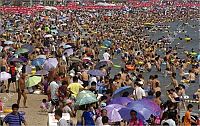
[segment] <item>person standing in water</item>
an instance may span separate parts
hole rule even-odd
[[[25,92],[25,87],[26,89],[25,84],[25,80],[26,76],[24,72],[19,79],[18,82],[18,97],[17,104],[19,105],[20,104],[21,96],[23,96],[24,97],[23,104],[25,108],[27,108],[26,104],[27,96]]]

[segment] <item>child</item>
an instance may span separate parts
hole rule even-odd
[[[48,104],[46,99],[43,99],[41,104],[40,107],[42,112],[47,112],[48,108]]]

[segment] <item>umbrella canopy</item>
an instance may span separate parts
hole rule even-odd
[[[109,40],[104,40],[103,42],[103,46],[108,47],[110,47],[112,44],[113,43]]]
[[[57,59],[55,58],[49,58],[49,59],[45,61],[44,65],[44,69],[48,71],[57,67],[58,63]]]
[[[161,108],[154,102],[148,99],[140,99],[142,100],[133,101],[126,106],[131,108],[134,107],[138,107],[139,106],[147,109],[151,111],[151,113],[155,116],[160,116],[161,112]]]
[[[36,58],[38,59],[34,59],[31,63],[32,66],[40,66],[44,64],[45,63],[45,59],[41,58]]]
[[[145,109],[146,111],[146,113],[143,112],[141,115],[140,110],[139,112],[137,108],[136,110],[133,108],[124,107],[126,108],[122,108],[118,111],[120,115],[123,120],[130,121],[131,117],[130,113],[132,109],[133,110],[137,112],[137,115],[136,115],[138,119],[141,119],[144,123],[146,119],[147,120],[148,120],[151,114],[151,112],[149,110]]]
[[[119,112],[118,111],[123,108],[124,108],[126,107],[118,104],[112,104],[105,107],[105,108],[107,111],[107,115],[111,123],[112,122],[118,122],[122,120],[123,120]]]
[[[16,53],[17,54],[21,54],[29,52],[29,50],[25,48],[21,48],[17,50]]]
[[[89,70],[88,73],[93,76],[106,76],[106,74],[99,70],[95,69],[93,70]]]
[[[1,72],[0,75],[0,81],[4,81],[10,79],[11,78],[11,74],[10,74],[6,72]]]
[[[46,59],[46,55],[40,55],[35,58],[41,58]]]
[[[35,75],[47,75],[49,72],[45,70],[40,70],[36,72]]]
[[[112,99],[109,104],[113,104],[126,105],[131,102],[133,101],[133,99],[126,97],[118,97],[113,99]]]
[[[28,49],[28,53],[32,53],[34,49],[34,47],[33,46],[29,44],[24,44],[26,45],[22,45],[22,48],[24,48]]]
[[[37,85],[40,81],[41,83],[41,77],[39,76],[32,76],[31,78],[30,76],[26,83],[27,88],[28,87],[31,87]]]
[[[18,58],[11,58],[10,61],[15,62],[24,62],[24,61]]]
[[[133,90],[134,89],[130,86],[125,86],[123,87],[122,87],[118,89],[114,92],[112,97],[114,98],[119,97],[121,97],[124,92],[129,92],[127,93],[132,94]]]
[[[4,44],[9,45],[11,45],[15,43],[12,41],[5,41]]]
[[[79,105],[78,106],[89,104],[94,103],[98,101],[95,94],[90,91],[84,90],[82,91],[78,94],[78,95],[76,99],[75,105]]]
[[[108,60],[102,60],[96,64],[95,69],[98,69],[103,66],[111,66],[112,62]]]
[[[63,45],[64,50],[65,49],[72,48],[72,46],[70,45]]]
[[[66,49],[63,54],[67,54],[67,56],[69,56],[73,55],[73,49],[71,47],[70,49]]]

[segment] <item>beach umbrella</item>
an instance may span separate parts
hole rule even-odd
[[[95,94],[90,91],[86,90],[82,90],[84,91],[79,92],[78,96],[77,94],[75,105],[79,105],[78,106],[89,104],[94,103],[98,101]]]
[[[49,72],[45,70],[40,70],[36,72],[35,75],[47,75]]]
[[[52,69],[57,67],[58,63],[57,59],[55,58],[50,58],[46,60],[44,64],[44,69],[48,71]]]
[[[104,40],[103,42],[103,46],[108,47],[110,47],[112,44],[113,43],[109,40]]]
[[[15,43],[12,41],[5,41],[4,44],[9,45],[11,45]]]
[[[66,49],[63,54],[67,54],[67,56],[69,56],[73,55],[73,49],[71,47],[70,49]]]
[[[138,100],[130,102],[130,103],[126,106],[131,108],[134,107],[138,107],[139,106],[147,109],[152,112],[150,113],[153,114],[155,116],[160,116],[161,112],[161,109],[156,103],[149,99],[140,99],[142,100]]]
[[[118,111],[123,108],[125,108],[125,106],[117,104],[111,104],[107,106],[103,109],[106,109],[107,111],[107,115],[109,119],[110,122],[118,122],[123,120],[119,112]]]
[[[17,50],[16,53],[17,54],[21,54],[29,52],[29,50],[25,48],[21,48]]]
[[[10,79],[11,78],[11,74],[10,74],[6,72],[1,72],[0,75],[0,81],[4,81]]]
[[[33,77],[29,77],[26,83],[27,88],[28,87],[31,87],[37,85],[40,81],[41,83],[41,79],[43,79],[39,76],[31,76]]]
[[[34,49],[35,48],[31,45],[29,44],[25,44],[21,46],[23,47],[21,48],[25,48],[28,49],[28,53],[32,53]]]
[[[146,119],[147,121],[151,115],[151,113],[148,109],[142,108],[140,106],[140,110],[134,108],[124,107],[126,108],[122,108],[118,111],[120,115],[123,120],[130,121],[131,117],[130,113],[132,109],[133,110],[137,112],[137,115],[136,115],[138,119],[142,120],[144,123]],[[141,110],[142,112],[143,113],[140,112]]]
[[[112,62],[108,60],[102,60],[100,61],[96,64],[95,69],[98,69],[103,66],[109,66],[107,67],[111,66]]]
[[[124,92],[128,92],[129,94],[133,94],[132,93],[134,89],[130,86],[123,86],[125,87],[121,87],[114,92],[112,97],[114,98],[119,97],[121,97]]]
[[[116,97],[118,98],[111,99],[111,102],[110,100],[109,104],[113,104],[126,105],[134,100],[128,97]]]
[[[10,61],[15,62],[25,62],[19,58],[14,58],[16,57],[12,58],[11,57]]]
[[[41,58],[36,58],[38,59],[34,59],[31,63],[32,66],[40,66],[44,64],[45,63],[45,59]]]
[[[106,76],[106,74],[100,70],[95,69],[93,70],[89,70],[88,73],[93,76]]]
[[[53,35],[49,34],[48,34],[43,37],[45,38],[49,38],[53,37]]]
[[[63,45],[64,50],[65,49],[72,48],[72,46],[70,45]]]
[[[35,58],[41,58],[46,59],[46,55],[39,55]]]

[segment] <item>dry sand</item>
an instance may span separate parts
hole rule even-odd
[[[22,97],[20,105],[20,107],[19,111],[24,111],[25,113],[25,117],[28,124],[28,126],[47,126],[47,113],[43,112],[40,112],[40,106],[42,99],[46,98],[48,97],[44,95],[28,94],[27,93],[28,98],[27,103],[28,108],[24,108],[22,107],[23,105],[23,97]],[[5,103],[4,108],[11,108],[12,104],[17,102],[17,93],[2,93],[1,95],[0,93],[0,97],[4,102]],[[9,100],[6,100],[7,99]]]

